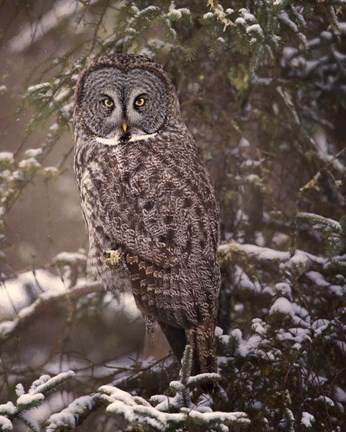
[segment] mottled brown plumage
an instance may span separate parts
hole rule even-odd
[[[100,277],[107,289],[125,289],[130,285],[137,305],[144,314],[158,321],[176,356],[180,359],[186,343],[190,343],[194,351],[194,372],[212,372],[216,370],[214,330],[220,281],[219,269],[216,260],[216,252],[219,239],[219,209],[208,174],[199,157],[194,141],[181,119],[178,100],[173,85],[160,64],[141,56],[125,55],[97,58],[81,75],[77,88],[74,117],[76,146],[75,151],[75,168],[81,199],[82,208],[89,234],[89,271],[96,277]],[[108,250],[118,250],[122,263],[116,271],[106,266],[103,254]],[[144,100],[143,106],[139,106],[141,96]],[[101,98],[108,98],[106,105]]]

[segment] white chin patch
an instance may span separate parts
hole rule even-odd
[[[106,138],[95,136],[96,141],[102,144],[111,146],[116,145],[119,143],[119,138],[117,136],[110,138]]]
[[[110,146],[114,146],[119,144],[122,143],[119,136],[111,137],[113,138],[108,138],[98,137],[96,136],[95,138],[97,142],[101,143],[102,144]],[[131,135],[131,137],[127,142],[145,141],[151,138],[156,136],[156,132],[152,134],[135,134]]]

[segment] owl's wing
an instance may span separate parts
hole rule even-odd
[[[135,171],[123,185],[124,189],[120,195],[128,201],[122,208],[122,212],[113,216],[109,223],[111,233],[114,239],[128,250],[163,268],[172,267],[183,261],[188,259],[192,249],[214,257],[219,239],[219,209],[207,171],[201,163],[197,154],[193,142],[189,147],[180,153],[167,150],[167,146],[162,152],[157,146],[152,146],[150,153],[142,156],[145,163],[137,165]]]

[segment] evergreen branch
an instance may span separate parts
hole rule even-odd
[[[52,414],[47,420],[46,432],[52,432],[64,430],[65,431],[71,431],[75,430],[77,426],[81,425],[86,418],[92,413],[98,409],[105,403],[100,397],[100,393],[96,393],[89,396],[83,396],[76,399],[60,412]]]
[[[52,378],[48,375],[42,376],[34,382],[27,393],[24,392],[23,384],[17,384],[16,389],[17,397],[16,406],[11,401],[6,404],[0,405],[0,430],[3,431],[13,430],[13,426],[12,422],[15,420],[24,424],[33,432],[40,432],[40,428],[36,420],[29,418],[26,414],[26,412],[41,405],[45,399],[45,395],[54,389],[54,390],[65,381],[74,377],[75,375],[73,371],[66,372],[62,372]]]
[[[241,264],[242,260],[246,262],[252,262],[262,267],[273,270],[273,266],[279,272],[292,280],[296,280],[296,277],[310,270],[321,270],[328,261],[328,259],[323,257],[319,257],[301,250],[297,250],[293,253],[279,251],[272,249],[255,245],[232,242],[219,246],[219,255],[221,263],[221,267],[226,267],[233,263]]]
[[[193,350],[191,346],[187,344],[185,348],[183,356],[181,362],[181,368],[179,373],[181,388],[176,388],[177,392],[181,394],[183,402],[183,407],[190,407],[191,403],[191,391],[187,386],[190,376],[192,368],[193,354]]]
[[[41,393],[45,395],[62,383],[74,377],[74,371],[68,371],[66,372],[61,372],[58,376],[51,377],[48,375],[43,376],[38,380],[33,383],[29,391],[33,394],[37,394]]]
[[[25,413],[19,413],[17,419],[22,423],[32,432],[40,432],[41,430],[37,422],[33,419],[31,419],[26,416],[25,417]]]
[[[321,228],[335,233],[339,235],[341,235],[343,231],[340,223],[332,219],[324,217],[320,215],[315,214],[306,212],[299,212],[297,216],[298,218],[307,222],[318,228],[321,227]]]
[[[186,386],[188,382],[190,375],[192,367],[193,351],[191,346],[190,345],[186,345],[183,356],[181,362],[181,368],[179,373],[180,381],[184,386]]]
[[[157,431],[172,431],[181,426],[189,425],[194,426],[204,427],[208,429],[219,425],[223,425],[223,431],[229,431],[228,426],[239,425],[249,425],[250,421],[245,413],[241,412],[234,412],[230,413],[217,411],[215,412],[200,412],[186,407],[182,407],[179,413],[164,412],[147,404],[144,405],[130,394],[112,386],[102,386],[99,390],[102,398],[108,405],[106,409],[107,413],[116,417],[121,417],[127,421],[132,425],[138,425],[147,426]]]

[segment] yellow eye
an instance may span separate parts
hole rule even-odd
[[[114,103],[112,99],[108,97],[104,97],[101,101],[102,105],[106,107],[107,108],[112,108],[114,107]]]
[[[140,107],[144,106],[146,101],[144,97],[140,96],[141,97],[137,97],[134,103],[136,107]]]

